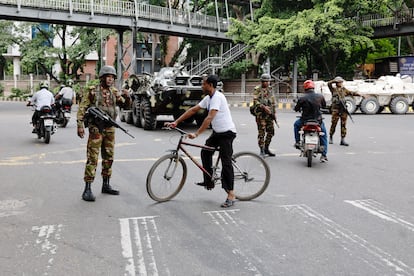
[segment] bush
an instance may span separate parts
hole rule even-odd
[[[17,88],[12,88],[11,90],[11,94],[8,98],[12,99],[13,98],[24,98],[29,97],[30,93],[30,91],[28,89],[24,90]]]
[[[240,79],[241,75],[244,73],[246,73],[253,68],[254,68],[254,64],[250,61],[243,60],[243,61],[236,62],[221,70],[220,74],[220,78],[223,79]]]
[[[4,87],[1,83],[0,85],[0,96],[3,96],[4,92]]]

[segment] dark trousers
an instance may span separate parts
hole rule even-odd
[[[233,190],[234,182],[234,173],[232,164],[233,146],[233,141],[237,135],[231,131],[226,132],[220,133],[213,132],[211,136],[206,140],[205,145],[212,147],[219,147],[219,153],[221,157],[222,170],[221,174],[222,182],[222,188],[226,190],[226,191]],[[201,157],[203,166],[211,175],[213,172],[212,165],[214,152],[207,150],[201,150]],[[211,182],[211,178],[207,174],[203,174],[204,183],[208,183]]]

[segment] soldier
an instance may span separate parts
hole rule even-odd
[[[339,76],[328,82],[328,86],[332,94],[332,98],[331,111],[332,115],[331,122],[329,143],[333,145],[333,135],[335,132],[336,126],[340,117],[341,123],[341,140],[340,145],[345,146],[349,146],[349,144],[345,141],[345,137],[347,133],[346,125],[347,119],[347,113],[345,109],[346,108],[344,100],[345,96],[351,95],[354,96],[362,96],[355,92],[350,91],[343,86],[344,79]],[[335,87],[332,85],[335,84]]]
[[[77,132],[79,137],[83,138],[85,134],[84,121],[89,129],[89,133],[87,147],[87,160],[84,174],[85,188],[81,198],[86,201],[94,201],[95,197],[91,190],[91,184],[94,180],[98,161],[99,152],[101,152],[102,162],[102,170],[101,174],[103,179],[102,193],[114,195],[119,195],[119,191],[112,188],[109,182],[111,176],[114,153],[115,135],[115,126],[99,128],[92,118],[85,117],[85,113],[89,107],[94,106],[98,107],[110,117],[115,120],[117,116],[117,112],[116,105],[125,106],[130,104],[130,100],[128,96],[123,94],[119,95],[117,89],[113,87],[114,81],[116,77],[116,72],[113,66],[103,66],[99,73],[100,84],[97,88],[94,86],[88,87],[86,94],[83,97],[78,109],[77,118]]]
[[[255,114],[258,131],[258,143],[260,150],[260,155],[264,157],[265,155],[272,156],[276,155],[269,150],[269,146],[274,135],[274,122],[273,122],[276,118],[276,103],[275,99],[270,90],[269,84],[271,80],[270,74],[261,74],[261,85],[255,87],[253,94],[253,105],[255,110]]]

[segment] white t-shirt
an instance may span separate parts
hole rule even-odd
[[[236,134],[236,129],[228,105],[227,101],[223,93],[216,90],[212,97],[206,95],[198,104],[201,108],[209,110],[213,109],[218,111],[213,119],[211,123],[214,131],[218,133],[222,133],[230,130]]]
[[[44,88],[42,88],[42,89],[35,93],[32,97],[30,101],[36,106],[36,110],[38,110],[38,111],[44,106],[50,106],[54,104],[55,102],[53,94],[51,92]]]
[[[67,99],[72,100],[74,96],[74,90],[70,87],[63,87],[59,92],[58,94],[63,96],[61,97]]]

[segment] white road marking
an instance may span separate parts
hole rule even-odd
[[[372,199],[367,199],[365,200],[345,200],[345,202],[350,204],[356,207],[366,211],[371,214],[379,218],[399,225],[409,230],[414,232],[414,223],[409,222],[404,218],[397,215],[396,213],[386,209],[382,204]]]
[[[40,256],[45,256],[48,258],[47,263],[46,270],[42,275],[48,275],[48,271],[50,270],[54,263],[54,259],[53,255],[55,255],[57,251],[58,247],[56,243],[53,241],[61,239],[61,231],[63,227],[62,223],[57,225],[53,225],[33,226],[32,229],[33,232],[38,232],[38,236],[36,240],[36,245],[40,245],[41,248],[41,252]]]
[[[140,217],[124,218],[120,219],[122,255],[126,260],[125,270],[124,275],[132,276],[139,275],[152,275],[156,276],[159,275],[159,270],[157,266],[153,242],[159,243],[161,242],[156,224],[154,219],[157,216],[146,216],[144,217]],[[165,275],[170,275],[168,268],[167,269],[164,265]]]
[[[26,203],[23,201],[11,199],[9,200],[1,200],[0,203],[0,217],[5,217],[15,215],[17,215],[25,212],[26,211],[22,209],[26,206]]]
[[[306,218],[311,220],[311,222],[320,228],[325,236],[332,240],[339,242],[345,251],[352,256],[356,256],[363,260],[366,263],[377,270],[381,274],[387,274],[384,272],[386,268],[394,270],[396,275],[414,275],[414,269],[395,257],[376,246],[371,244],[366,240],[360,237],[356,234],[321,214],[313,210],[305,204],[299,204],[297,205],[281,205],[280,207],[290,212],[297,213]],[[369,256],[373,257],[374,262],[366,258],[358,252],[358,249],[363,249]]]
[[[230,210],[210,211],[202,212],[208,215],[212,219],[213,223],[220,227],[224,234],[224,238],[228,240],[233,246],[232,253],[241,259],[241,262],[245,264],[245,268],[251,273],[256,276],[263,275],[250,259],[251,259],[247,254],[243,252],[243,251],[233,237],[228,233],[230,233],[226,227],[238,227],[241,225],[231,216],[240,210],[238,209],[228,209]],[[254,255],[253,257],[257,259]]]

